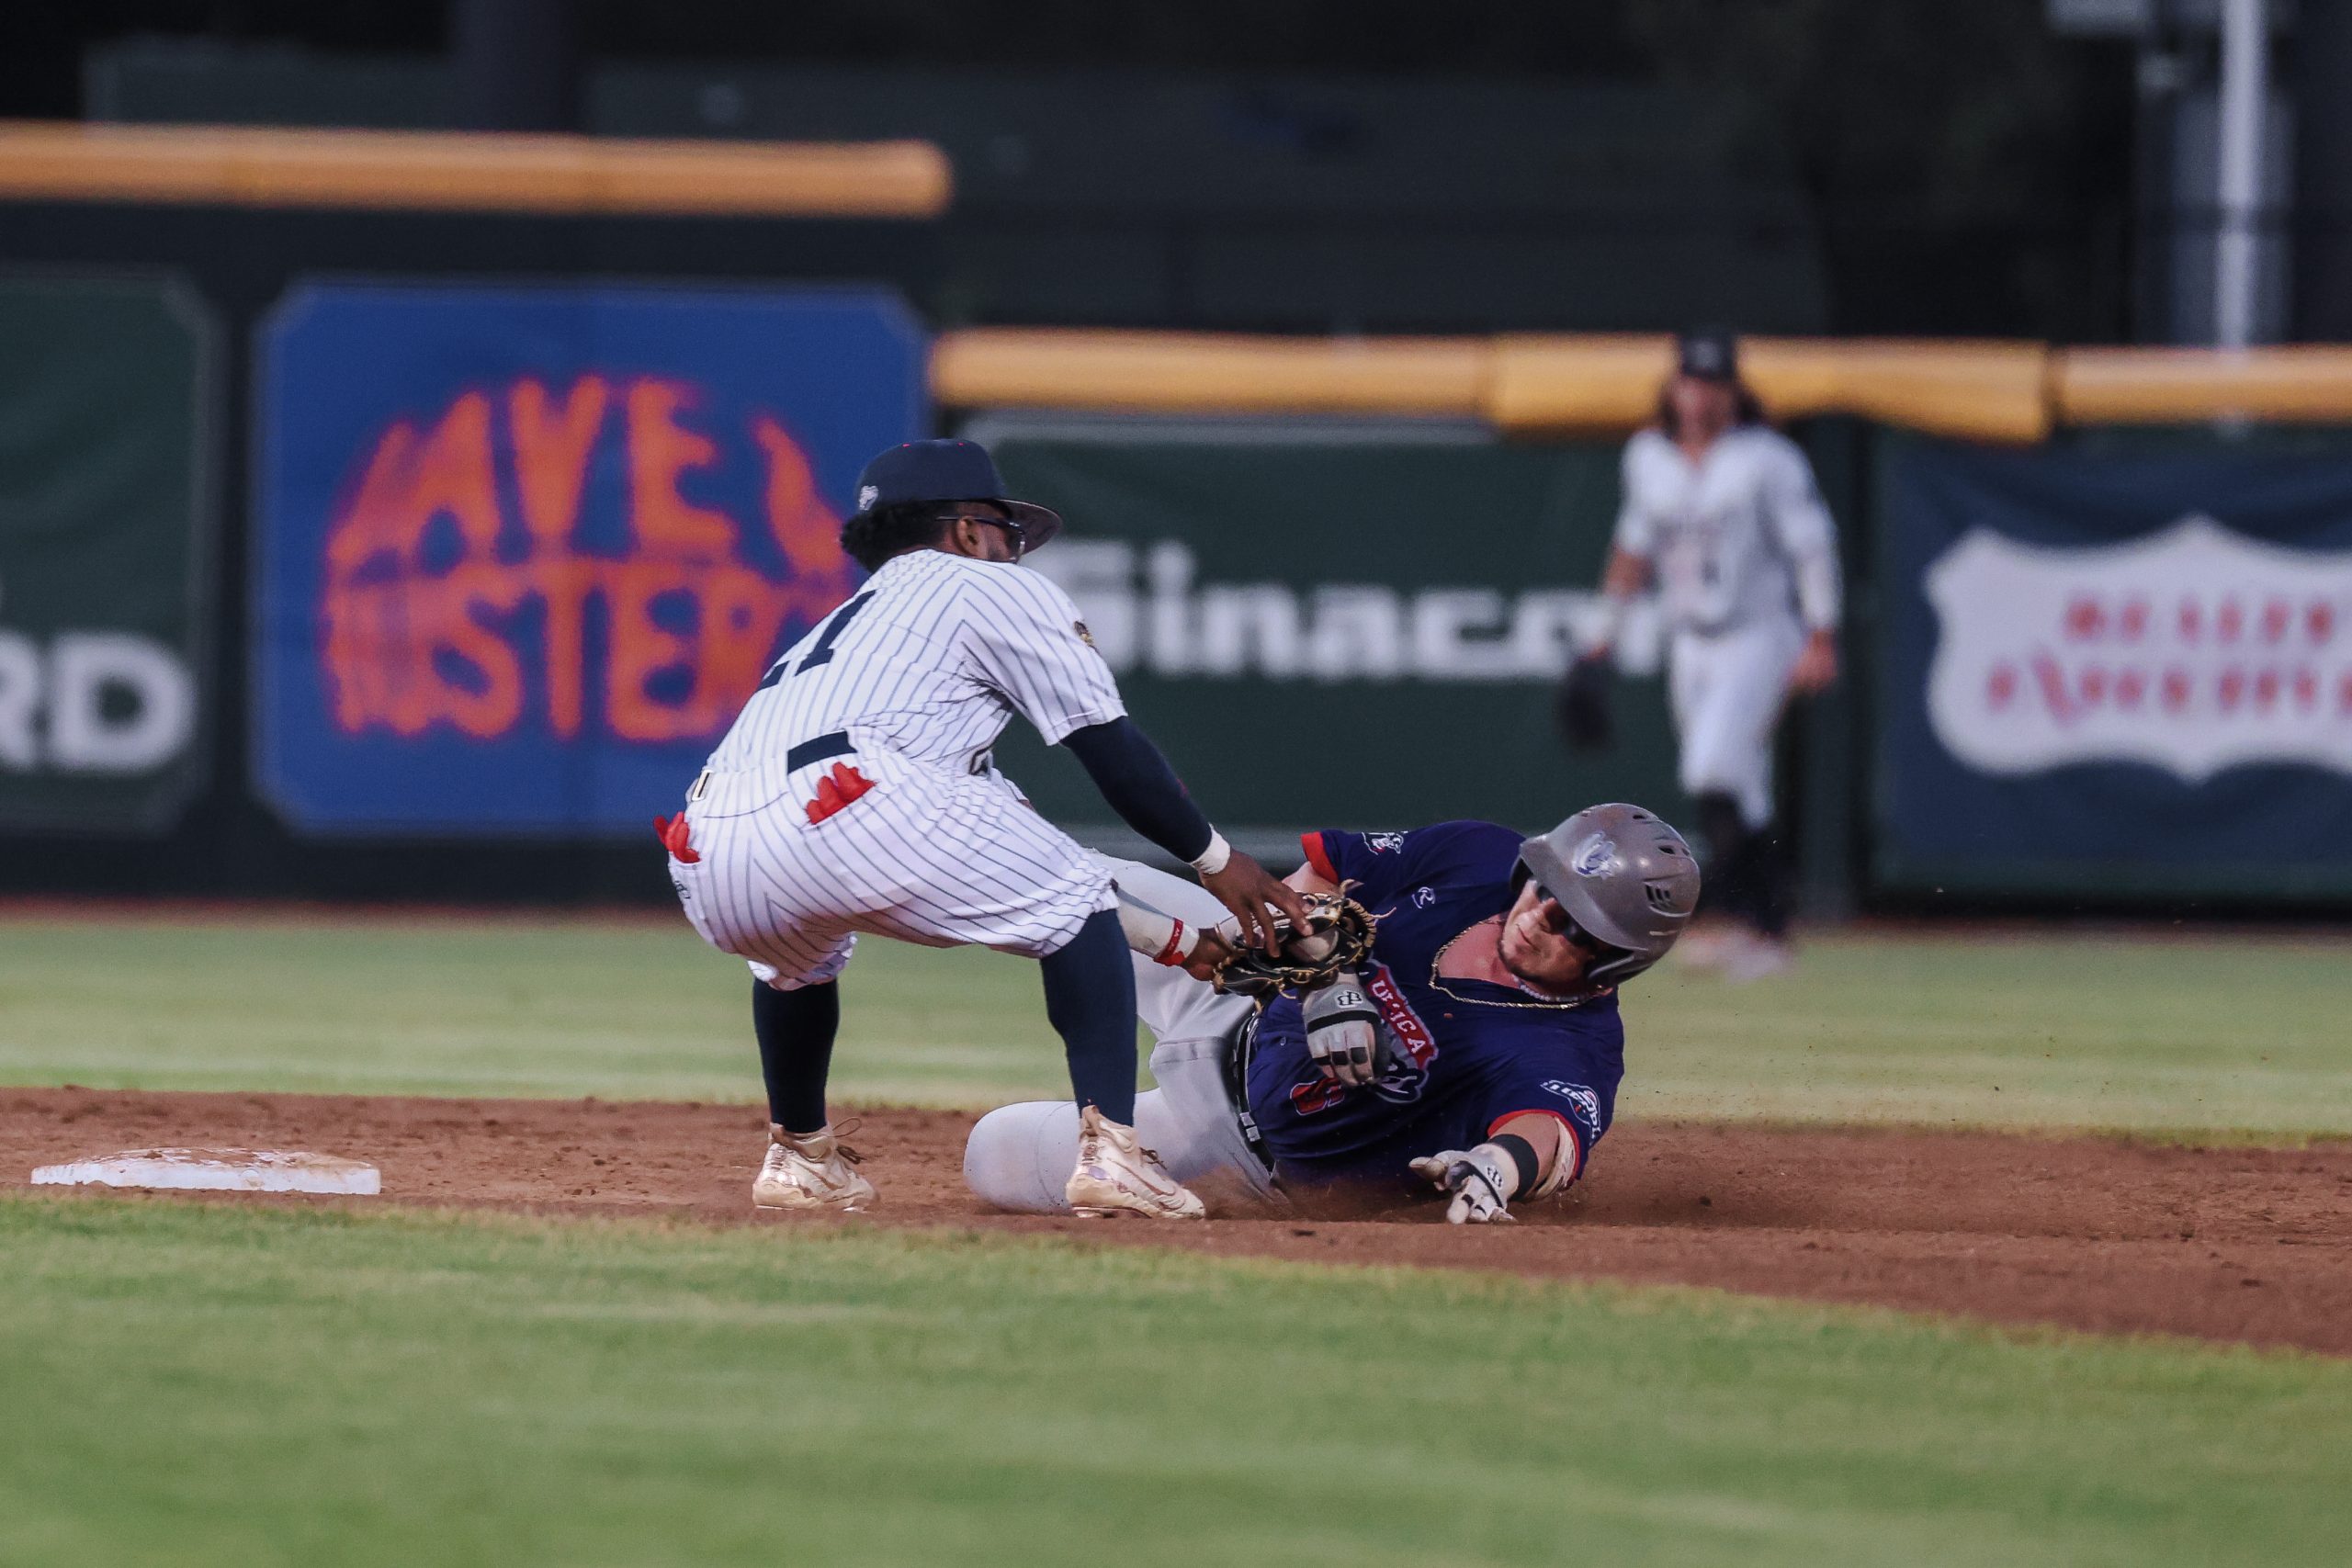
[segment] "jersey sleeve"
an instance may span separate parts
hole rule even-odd
[[[1628,442],[1621,457],[1621,504],[1612,536],[1614,548],[1645,558],[1654,556],[1657,547],[1655,522],[1642,499],[1639,449],[1645,435],[1638,434]]]
[[[1808,629],[1833,629],[1840,620],[1842,592],[1834,521],[1820,496],[1811,466],[1799,448],[1783,439],[1776,442],[1763,476],[1763,495],[1767,520],[1774,539],[1794,571],[1800,614]]]
[[[1094,647],[1075,604],[1059,586],[1039,573],[1011,564],[988,563],[969,577],[966,646],[977,676],[1032,724],[1047,744],[1058,744],[1072,731],[1122,717],[1126,712],[1108,664]]]
[[[1307,863],[1329,881],[1360,884],[1354,896],[1367,904],[1382,903],[1405,887],[1464,875],[1489,876],[1509,867],[1521,838],[1515,830],[1485,821],[1455,821],[1407,831],[1358,832],[1337,829],[1314,830],[1302,835],[1301,843]]]
[[[1483,1086],[1478,1118],[1478,1137],[1490,1139],[1504,1123],[1522,1114],[1543,1114],[1556,1120],[1574,1145],[1573,1162],[1560,1187],[1581,1177],[1591,1152],[1611,1123],[1616,1084],[1608,1073],[1593,1070],[1571,1051],[1517,1057],[1497,1069]]]

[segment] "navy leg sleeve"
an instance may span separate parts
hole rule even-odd
[[[809,1134],[827,1126],[825,1087],[840,1014],[837,981],[784,992],[754,979],[752,1013],[772,1121],[792,1133]]]
[[[1041,961],[1048,1020],[1064,1040],[1075,1101],[1081,1107],[1092,1103],[1109,1119],[1130,1126],[1134,1122],[1136,1071],[1136,995],[1130,954],[1115,910],[1102,910],[1092,915],[1069,943]]]

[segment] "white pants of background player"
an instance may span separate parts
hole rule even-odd
[[[1245,998],[1220,995],[1208,984],[1138,954],[1136,963],[1139,1015],[1157,1041],[1148,1061],[1159,1087],[1137,1096],[1135,1124],[1140,1143],[1157,1151],[1174,1179],[1189,1185],[1219,1173],[1237,1180],[1262,1200],[1275,1195],[1269,1176],[1244,1141],[1225,1083],[1225,1054],[1231,1035],[1254,1006]],[[1064,1189],[1078,1157],[1079,1111],[1070,1100],[1006,1105],[984,1116],[969,1135],[964,1165],[967,1186],[982,1200],[1003,1209],[1033,1213],[1066,1213]],[[1193,883],[1131,862],[1102,858],[1100,862],[1126,897],[1202,930],[1227,918],[1217,899]]]
[[[668,866],[688,920],[712,946],[745,959],[760,980],[785,990],[830,982],[845,967],[860,932],[930,946],[979,945],[1032,958],[1060,951],[1096,910],[1116,908],[1109,874],[1078,844],[1046,822],[1002,774],[948,772],[876,747],[786,771],[782,758],[752,771],[708,773],[686,808],[692,863],[673,856]],[[865,794],[815,824],[808,820],[808,807],[835,765],[853,766],[873,784]]]
[[[1794,617],[1778,617],[1712,632],[1677,630],[1669,647],[1669,696],[1679,742],[1679,782],[1686,795],[1721,794],[1734,798],[1748,829],[1762,829],[1772,818],[1773,735],[1787,696],[1789,673],[1804,646],[1804,630]]]

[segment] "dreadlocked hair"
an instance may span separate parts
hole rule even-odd
[[[840,540],[846,554],[869,572],[878,570],[886,561],[908,551],[935,544],[941,536],[948,512],[936,502],[920,502],[878,508],[852,515],[843,525]]]

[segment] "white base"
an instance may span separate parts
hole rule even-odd
[[[185,1190],[220,1190],[363,1195],[378,1195],[382,1188],[378,1168],[358,1161],[308,1153],[221,1148],[208,1149],[158,1148],[124,1152],[35,1168],[31,1179],[34,1185],[82,1185]]]

